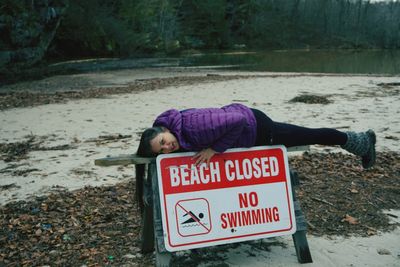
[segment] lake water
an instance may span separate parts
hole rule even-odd
[[[308,51],[294,50],[287,50],[283,51],[253,52],[236,51],[230,52],[214,52],[191,54],[186,56],[174,57],[132,58],[128,59],[110,58],[103,58],[80,60],[76,60],[60,62],[50,65],[51,68],[68,68],[72,70],[84,72],[118,69],[147,68],[152,67],[194,67],[215,68],[235,70],[281,72],[296,72],[329,73],[372,74],[387,74],[389,75],[400,74],[400,50],[364,50],[360,51],[338,50],[312,50]]]
[[[375,50],[359,51],[335,50],[329,51],[313,50],[307,51],[289,50],[283,51],[255,52],[210,53],[193,55],[179,58],[177,62],[179,66],[214,66],[222,68],[253,71],[290,72],[334,73],[371,74],[400,74],[400,50]]]

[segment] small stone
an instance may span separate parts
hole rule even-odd
[[[391,252],[389,250],[385,249],[377,249],[378,254],[381,255],[391,255]]]
[[[132,259],[136,258],[136,256],[132,254],[127,254],[122,257],[128,259]]]
[[[51,255],[55,255],[59,254],[57,250],[52,250],[48,253]]]
[[[140,252],[141,249],[138,247],[132,247],[131,250],[135,252]]]
[[[62,238],[64,241],[68,241],[72,239],[71,238],[68,234],[64,234],[62,237]]]
[[[40,236],[42,234],[42,230],[40,229],[38,229],[35,233],[36,236]]]

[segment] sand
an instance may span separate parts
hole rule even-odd
[[[25,200],[35,196],[48,193],[60,187],[64,187],[70,190],[78,189],[88,185],[94,186],[109,185],[133,178],[133,167],[99,167],[94,165],[94,159],[114,155],[134,153],[138,144],[139,134],[143,129],[151,125],[154,118],[163,111],[170,108],[213,107],[221,106],[234,102],[242,103],[264,111],[274,120],[312,127],[330,127],[346,130],[362,131],[371,128],[375,130],[378,136],[377,151],[399,151],[400,128],[399,87],[381,86],[380,83],[399,82],[400,78],[395,76],[329,75],[295,74],[282,73],[275,76],[234,80],[173,87],[131,94],[111,95],[103,98],[74,100],[61,104],[52,104],[33,107],[8,109],[0,112],[0,143],[22,142],[30,135],[42,140],[42,146],[51,147],[59,145],[69,145],[72,149],[47,151],[33,151],[28,154],[28,158],[17,162],[9,163],[0,160],[0,171],[15,163],[14,170],[37,169],[24,176],[16,176],[9,172],[0,173],[0,186],[15,184],[8,189],[0,191],[0,204],[4,205],[10,201]],[[314,263],[309,266],[400,266],[400,230],[367,238],[317,237],[309,236],[309,242]],[[26,89],[67,84],[73,88],[74,83],[77,88],[115,85],[124,86],[136,79],[146,79],[154,77],[171,77],[179,75],[201,75],[223,73],[209,70],[189,71],[182,69],[147,69],[149,70],[120,71],[62,76],[58,76],[35,82],[25,83]],[[298,265],[291,239],[283,240],[288,244],[288,248],[274,247],[271,252],[259,252],[256,257],[243,256],[240,252],[246,250],[246,245],[240,246],[230,253],[226,263],[233,266],[293,266]],[[325,105],[319,104],[289,103],[289,100],[304,93],[326,96],[334,103]],[[111,142],[99,142],[98,136],[113,134],[132,135],[132,137]],[[340,151],[340,149],[314,146],[310,150]],[[236,72],[223,72],[224,75],[236,75]],[[82,83],[75,82],[79,78]]]

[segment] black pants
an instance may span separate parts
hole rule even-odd
[[[251,109],[256,118],[257,124],[256,146],[265,145],[277,145],[281,144],[287,147],[305,145],[319,144],[324,145],[344,145],[347,140],[347,135],[343,132],[330,128],[308,128],[285,123],[275,122],[269,118],[266,114],[259,110],[255,109]]]

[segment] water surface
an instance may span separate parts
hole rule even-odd
[[[324,51],[318,50],[303,51],[295,50],[286,50],[284,51],[254,52],[218,53],[208,53],[188,56],[179,58],[178,66],[216,66],[224,68],[241,70],[254,71],[289,72],[335,73],[368,74],[400,74],[400,50],[369,50],[357,51],[335,50]]]

